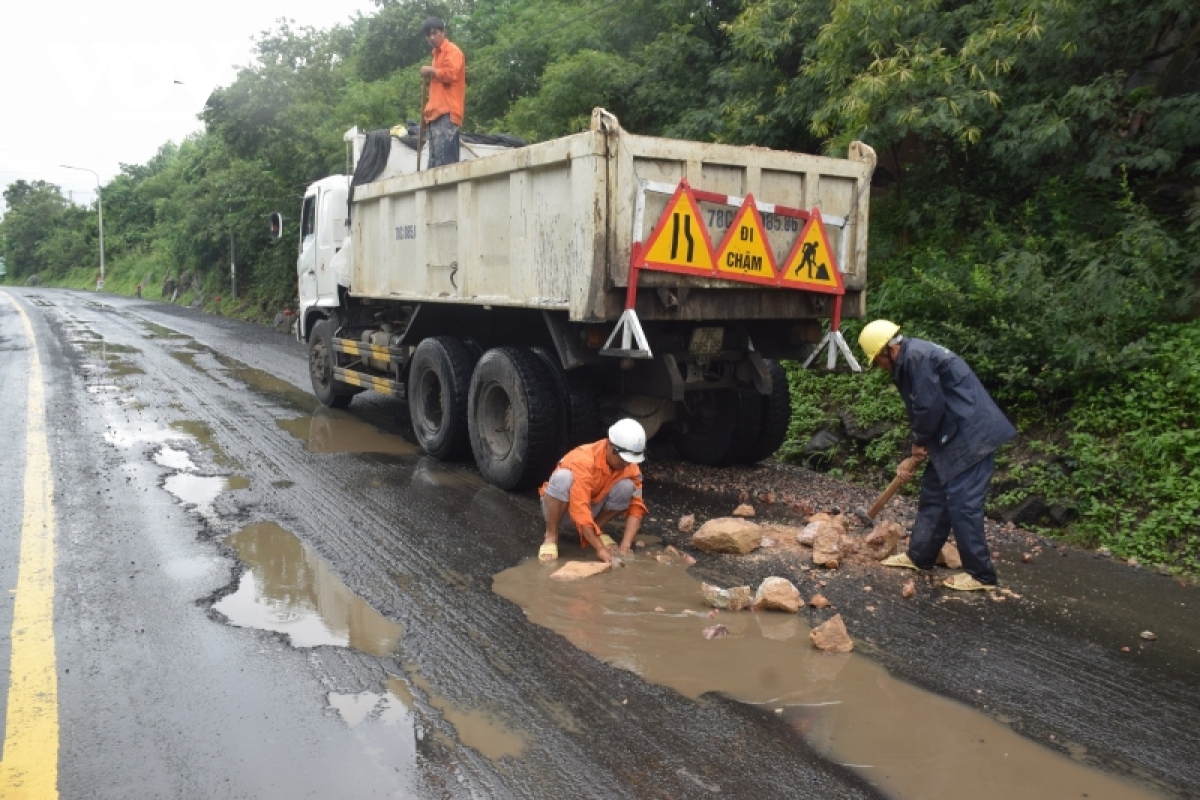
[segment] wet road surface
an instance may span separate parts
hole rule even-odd
[[[706,642],[693,573],[723,583],[756,582],[781,566],[764,559],[703,558],[691,571],[658,563],[644,550],[627,569],[578,584],[550,582],[543,567],[530,561],[542,526],[535,500],[489,488],[469,466],[432,462],[407,437],[403,403],[362,394],[346,413],[320,409],[309,394],[304,347],[273,331],[180,308],[116,297],[49,290],[6,289],[0,295],[0,433],[8,444],[10,469],[0,474],[0,579],[10,591],[0,607],[1,667],[29,648],[12,630],[29,504],[26,471],[31,346],[15,301],[29,319],[42,371],[54,514],[53,666],[58,734],[57,783],[63,797],[744,797],[1082,797],[1195,796],[1200,780],[1200,647],[1194,588],[1078,555],[1004,576],[1022,602],[948,601],[931,591],[902,602],[891,575],[842,573],[823,588],[861,646],[849,657],[821,657],[806,642],[812,615],[722,614],[731,636]],[[730,499],[701,495],[650,481],[651,533],[670,539],[678,513],[726,515]],[[30,703],[9,686],[2,775],[30,728],[10,708]],[[789,573],[808,597],[813,575]],[[866,582],[878,588],[869,612],[861,597]],[[1153,626],[1160,639],[1142,643],[1136,631]],[[5,797],[30,773],[0,787]]]

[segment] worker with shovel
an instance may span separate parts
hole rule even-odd
[[[603,525],[622,513],[626,514],[625,528],[619,552],[628,555],[647,509],[642,500],[642,475],[638,466],[644,459],[646,437],[644,429],[636,420],[624,418],[609,427],[607,438],[575,448],[564,456],[540,491],[543,513],[546,524],[544,541],[539,550],[539,561],[548,562],[558,559],[558,530],[564,515],[569,514],[578,529],[582,546],[594,546],[601,561],[612,562],[617,543],[602,530]]]
[[[887,320],[875,320],[863,328],[858,341],[868,361],[889,372],[902,397],[912,429],[912,456],[900,465],[897,476],[911,478],[921,460],[929,460],[921,485],[917,514],[907,552],[882,561],[885,566],[915,569],[931,569],[952,530],[965,571],[943,582],[947,588],[964,591],[993,589],[997,581],[984,531],[984,505],[994,466],[994,452],[1017,434],[964,360],[942,346],[923,340],[901,336],[899,326]]]
[[[432,49],[432,64],[420,67],[420,73],[426,85],[427,98],[422,111],[422,132],[427,128],[429,136],[429,168],[459,162],[459,140],[465,105],[466,69],[465,58],[461,50],[446,38],[445,23],[440,17],[431,17],[424,23],[422,32]]]

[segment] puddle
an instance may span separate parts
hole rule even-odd
[[[854,769],[879,789],[899,798],[959,798],[966,792],[976,800],[1004,800],[1015,797],[1122,799],[1156,796],[1137,786],[1089,767],[1026,739],[984,713],[894,679],[878,664],[858,654],[828,655],[814,649],[808,639],[809,627],[803,617],[773,613],[723,613],[711,620],[701,598],[699,583],[681,566],[659,564],[650,554],[632,558],[627,567],[584,581],[560,582],[548,578],[555,568],[529,560],[494,577],[494,591],[522,607],[532,622],[550,628],[593,656],[693,698],[713,691],[778,714],[821,755]],[[703,628],[719,623],[727,627],[730,635],[710,641],[701,636]],[[579,557],[578,549],[562,545],[564,558]]]
[[[105,441],[112,446],[120,448],[127,448],[141,444],[160,444],[185,438],[184,434],[160,428],[123,428],[107,430],[104,434]]]
[[[140,319],[139,322],[147,331],[146,338],[155,339],[184,339],[191,340],[193,337],[183,334],[161,325]]]
[[[289,419],[276,419],[278,426],[306,444],[305,449],[309,452],[322,454],[341,453],[373,453],[403,455],[414,455],[420,452],[418,447],[399,436],[386,433],[348,414],[329,410],[323,407],[311,416]]]
[[[521,732],[505,724],[499,716],[483,709],[460,709],[445,698],[435,693],[426,679],[418,673],[410,671],[413,683],[426,694],[431,705],[441,712],[444,719],[453,726],[461,743],[474,749],[493,761],[506,757],[520,757],[528,744],[526,736]]]
[[[164,446],[155,453],[154,460],[158,465],[171,469],[178,470],[195,470],[195,465],[191,459],[190,454],[186,451]]]
[[[291,533],[274,523],[264,522],[250,525],[224,539],[247,567],[236,590],[213,606],[236,626],[286,633],[293,647],[303,648],[321,646],[347,647],[379,657],[388,656],[397,648],[402,632],[401,626],[387,619],[345,586],[324,561]]]
[[[188,420],[170,422],[171,428],[195,439],[212,453],[215,461],[224,466],[231,466],[237,462],[227,456],[215,439],[210,429],[205,423]]]
[[[339,715],[350,728],[356,728],[366,723],[373,723],[388,726],[404,725],[411,728],[413,724],[411,702],[406,703],[391,690],[391,683],[402,683],[395,679],[388,679],[389,691],[382,693],[369,692],[353,693],[342,693],[330,692],[327,696],[327,703],[337,711]],[[405,694],[410,696],[405,686]]]
[[[190,472],[180,472],[165,478],[164,488],[178,499],[183,506],[193,508],[203,514],[210,516],[213,512],[212,505],[218,495],[226,491],[242,490],[249,487],[249,480],[241,476],[208,476],[196,475]]]

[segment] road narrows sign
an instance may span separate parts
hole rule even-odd
[[[819,292],[840,294],[843,290],[842,278],[825,234],[819,211],[814,209],[809,220],[785,262],[780,285],[791,288],[801,288]]]
[[[649,240],[645,250],[644,265],[657,269],[692,274],[711,274],[714,266],[712,247],[707,230],[702,223],[702,216],[692,191],[685,182],[681,182],[668,204]]]
[[[752,195],[748,195],[734,218],[731,226],[717,251],[716,260],[717,276],[736,275],[739,280],[764,283],[772,285],[777,284],[776,265],[762,222]]]

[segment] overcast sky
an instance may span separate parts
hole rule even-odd
[[[213,88],[232,83],[236,67],[250,63],[252,39],[285,16],[298,24],[324,28],[349,21],[357,11],[369,16],[376,10],[372,0],[13,0],[0,0],[0,189],[19,179],[51,181],[74,193],[76,201],[92,201],[97,180],[89,173],[60,169],[61,163],[91,169],[105,182],[118,172],[120,163],[144,163],[168,140],[178,141],[202,127],[196,117]]]

